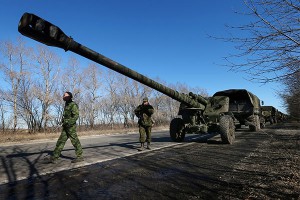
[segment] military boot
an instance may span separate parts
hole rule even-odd
[[[147,149],[150,150],[151,150],[150,143],[151,142],[147,142]]]
[[[75,163],[84,161],[84,158],[82,157],[78,157],[74,159],[70,162],[72,163]]]
[[[50,157],[48,157],[44,158],[44,163],[47,164],[56,164],[58,160],[59,159],[52,156]]]
[[[138,149],[138,151],[143,151],[144,149],[144,143],[141,143],[141,145]]]

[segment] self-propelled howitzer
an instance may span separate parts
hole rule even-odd
[[[41,18],[33,14],[28,13],[24,13],[20,20],[18,27],[19,32],[24,35],[44,44],[64,49],[66,51],[71,51],[96,62],[102,65],[133,79],[158,91],[182,103],[179,110],[179,114],[182,115],[182,119],[176,118],[171,122],[170,131],[171,138],[175,141],[183,141],[186,132],[207,132],[209,123],[206,122],[203,113],[209,102],[203,96],[192,94],[194,93],[184,94],[180,93],[161,84],[151,79],[128,68],[123,65],[108,58],[73,40],[73,38],[66,35],[60,28]],[[230,137],[226,136],[225,140],[222,140],[226,143],[232,143]],[[209,115],[210,119],[214,115]]]

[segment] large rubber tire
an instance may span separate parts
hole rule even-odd
[[[170,136],[172,140],[176,142],[180,142],[184,141],[185,135],[184,127],[184,123],[182,119],[180,118],[176,118],[172,119],[172,120],[170,124]]]
[[[220,133],[222,141],[225,144],[232,144],[234,142],[235,138],[235,127],[234,122],[231,116],[225,115],[220,118],[220,124],[219,122],[220,128]]]
[[[258,115],[254,115],[253,118],[253,122],[252,120],[253,125],[249,125],[250,132],[251,131],[256,132],[260,130],[260,120]]]

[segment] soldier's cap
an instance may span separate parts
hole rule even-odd
[[[144,97],[143,100],[143,102],[148,102],[148,98],[146,97]]]
[[[64,93],[70,94],[69,95],[72,99],[73,97],[73,96],[71,92],[68,91]]]

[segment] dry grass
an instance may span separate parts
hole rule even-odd
[[[241,192],[246,198],[244,199],[281,199],[282,196],[286,196],[286,199],[295,199],[299,198],[294,194],[300,194],[300,165],[299,167],[300,159],[300,155],[299,151],[300,147],[300,124],[290,123],[288,124],[282,124],[274,126],[269,129],[265,129],[259,134],[266,134],[268,139],[259,145],[257,149],[235,166],[235,171],[240,173],[237,175],[244,186]]]
[[[24,132],[26,131],[18,131],[14,133],[10,132],[0,133],[0,144],[7,143],[19,143],[37,140],[47,140],[56,139],[60,136],[60,132],[56,132],[38,133],[33,133],[35,134]],[[138,127],[134,127],[132,128],[118,128],[102,130],[100,130],[78,131],[79,138],[81,136],[99,135],[110,134],[120,134],[138,132]],[[158,127],[153,127],[153,131],[160,130],[164,130],[169,128],[166,126],[160,126]]]

